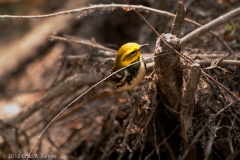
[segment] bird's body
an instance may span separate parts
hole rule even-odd
[[[121,70],[112,76],[111,75],[110,81],[117,89],[117,91],[131,90],[137,86],[141,81],[143,78],[145,74],[146,69],[146,65],[140,53],[140,49],[147,45],[140,45],[136,43],[127,43],[122,46],[118,51],[116,58],[115,63],[112,68],[111,73],[115,72],[119,70]],[[127,68],[122,69],[122,68],[128,66]],[[138,62],[136,63],[133,62]]]

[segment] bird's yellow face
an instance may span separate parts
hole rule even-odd
[[[118,51],[116,56],[116,60],[114,66],[112,67],[112,71],[116,71],[124,67],[129,65],[134,62],[139,61],[141,57],[140,52],[140,50],[143,45],[140,45],[136,43],[127,43],[122,46],[121,47]]]

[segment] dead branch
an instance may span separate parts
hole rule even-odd
[[[133,109],[131,115],[130,114],[130,119],[125,132],[124,139],[120,148],[120,153],[118,157],[118,160],[121,160],[123,155],[124,155],[125,151],[127,148],[127,141],[129,137],[129,135],[131,131],[132,126],[133,126],[135,115],[137,111],[137,107],[135,106],[131,109]]]
[[[195,30],[189,34],[185,36],[182,38],[181,39],[182,43],[181,41],[182,46],[186,46],[188,43],[192,41],[196,38],[219,26],[222,24],[226,23],[235,18],[239,16],[240,16],[240,8],[235,9],[225,14],[210,22],[206,24]]]
[[[185,18],[186,13],[186,9],[183,3],[184,2],[179,1],[178,10],[176,16],[172,25],[172,28],[170,33],[174,35],[178,35],[176,36],[179,37],[180,31],[181,28]]]
[[[137,9],[139,11],[149,12],[157,14],[174,18],[175,16],[175,14],[170,13],[166,11],[163,11],[155,9],[148,7],[136,5],[130,5],[132,6],[121,4],[109,4],[105,5],[99,4],[101,5],[94,5],[77,9],[60,12],[50,14],[34,16],[20,16],[4,15],[0,15],[0,19],[42,19],[56,17],[66,15],[73,15],[78,13],[77,17],[80,18],[94,13],[100,11],[103,13],[103,11],[111,11],[117,8],[126,9],[126,8],[129,10]],[[229,51],[230,55],[231,55],[234,53],[227,43],[225,42],[209,29],[210,33],[220,41]],[[198,26],[200,26],[202,25],[197,22],[187,18],[185,18],[186,21],[194,24]]]
[[[234,66],[239,66],[240,65],[240,61],[238,60],[225,60],[223,59],[222,61],[221,59],[217,65],[218,66],[231,66],[229,65]],[[215,61],[213,60],[208,59],[204,60],[195,60],[194,62],[204,66],[209,65],[210,65]]]
[[[208,126],[210,127],[209,130],[209,138],[207,146],[205,152],[205,156],[204,160],[208,160],[210,155],[211,155],[212,150],[212,146],[215,138],[216,138],[216,134],[219,127],[223,119],[223,115],[222,117],[221,115],[216,125],[213,125],[213,122],[212,125]]]
[[[182,67],[180,63],[180,56],[177,55],[173,53],[167,55],[156,58],[155,59],[155,66],[156,74],[158,75],[159,85],[159,89],[163,94],[166,98],[167,103],[165,103],[170,105],[168,106],[175,107],[171,109],[177,110],[177,105],[180,101],[181,94],[182,78]],[[181,50],[180,41],[177,37],[170,34],[162,34],[161,38],[159,38],[156,44],[156,46],[155,55],[159,55],[164,53],[169,52],[168,48],[161,39],[167,41],[172,44],[169,44],[178,50]]]
[[[179,127],[179,126],[180,125],[176,126],[174,130],[163,140],[160,144],[158,144],[157,148],[158,146],[158,148],[166,142],[172,135]],[[153,154],[156,150],[156,147],[150,154],[146,156],[144,160],[148,160]]]
[[[116,53],[117,51],[103,46],[97,43],[94,43],[93,45],[92,41],[87,40],[68,36],[66,37],[62,37],[51,35],[50,37],[49,35],[49,40],[52,41],[60,41],[67,42],[73,44],[79,44],[89,46],[96,49],[99,49],[111,52]]]
[[[197,86],[199,82],[201,74],[200,66],[196,64],[192,65],[191,65],[189,77],[186,85],[184,88],[183,95],[181,100],[180,111],[180,115],[179,120],[180,118],[181,131],[181,135],[183,139],[182,142],[182,150],[185,151],[188,147],[188,145],[191,141],[193,137],[192,125],[192,121],[195,103],[195,93],[197,89]]]

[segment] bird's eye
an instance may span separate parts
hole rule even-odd
[[[136,53],[136,51],[134,51],[130,53],[132,55]]]

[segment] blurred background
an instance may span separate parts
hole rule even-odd
[[[81,40],[85,40],[93,44],[98,44],[116,50],[123,44],[127,42],[149,43],[150,47],[144,50],[144,55],[153,55],[157,36],[142,18],[133,11],[124,8],[111,10],[100,9],[93,13],[76,13],[65,16],[59,16],[46,19],[0,19],[0,120],[10,121],[17,124],[10,127],[13,132],[8,134],[15,137],[16,142],[9,143],[5,133],[0,136],[0,153],[27,153],[39,134],[55,115],[85,90],[108,74],[112,66],[115,53],[111,51],[104,61],[104,56],[96,60],[96,55],[102,53],[99,49],[86,45],[78,45],[67,42],[62,42],[48,38],[52,35],[67,37],[72,36]],[[105,91],[109,91],[109,87],[103,85],[69,108],[78,108],[59,118],[46,132],[32,152],[61,155],[63,159],[80,157],[86,160],[87,155],[94,152],[96,158],[102,155],[102,147],[106,147],[106,140],[97,141],[97,137],[101,136],[107,120],[117,124],[113,135],[119,132],[117,128],[130,113],[125,94],[107,93],[105,96]],[[0,0],[0,15],[42,15],[79,8],[96,4],[125,4],[124,0],[83,0],[79,1],[53,0]],[[187,10],[186,17],[204,24],[240,6],[239,0],[212,0],[206,1],[184,0]],[[227,49],[210,35],[206,34],[187,46],[184,50],[193,53],[226,53]],[[238,53],[240,48],[239,29],[240,21],[235,19],[224,25],[213,30]],[[178,0],[129,0],[129,4],[142,5],[173,13],[177,12]],[[140,12],[160,34],[170,32],[173,18],[162,15]],[[77,84],[68,84],[69,88],[62,90],[56,89],[59,84],[66,82],[72,83],[71,78],[77,75],[81,76]],[[14,117],[25,109],[36,106],[32,114],[24,114],[25,118],[21,118],[18,122],[14,122]],[[186,22],[183,27],[181,37],[198,27]],[[114,147],[107,152],[113,160],[116,152],[112,151],[118,147]],[[60,92],[51,98],[45,99],[46,95]],[[112,119],[120,119],[122,122],[117,122]],[[146,86],[146,80],[141,86]],[[76,56],[72,61],[71,56]],[[81,77],[86,80],[81,82]]]

